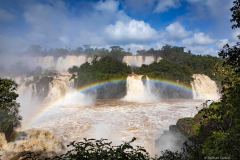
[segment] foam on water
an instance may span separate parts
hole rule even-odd
[[[168,130],[169,125],[175,124],[179,118],[193,116],[197,111],[195,106],[202,103],[199,101],[169,101],[158,103],[143,103],[145,104],[112,100],[106,101],[101,100],[96,102],[96,104],[88,106],[79,106],[71,107],[62,105],[58,107],[58,110],[53,110],[48,112],[31,126],[35,128],[47,129],[53,132],[67,143],[74,140],[79,140],[85,137],[90,138],[106,138],[114,142],[114,144],[118,144],[123,141],[129,141],[133,136],[137,138],[136,144],[144,146],[149,151],[152,153],[156,153],[155,140],[166,130]]]

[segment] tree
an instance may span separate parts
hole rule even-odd
[[[231,9],[232,13],[232,17],[231,22],[233,23],[232,28],[240,28],[240,0],[235,0],[233,3],[233,7]]]
[[[0,132],[4,132],[7,139],[8,140],[10,140],[13,135],[14,131],[14,129],[20,125],[21,116],[19,114],[19,110],[18,110],[20,106],[16,101],[18,94],[16,93],[17,85],[14,81],[8,79],[4,79],[0,78]]]
[[[240,72],[240,43],[239,41],[235,44],[237,45],[232,46],[232,47],[228,45],[228,44],[224,46],[223,50],[218,55],[224,59],[224,63],[225,65],[229,65],[233,66],[236,72]],[[232,28],[235,29],[239,29],[240,27],[240,0],[236,0],[232,3],[235,5],[231,8],[232,13],[232,17],[231,22],[233,23]],[[238,34],[238,38],[240,38],[239,36]]]

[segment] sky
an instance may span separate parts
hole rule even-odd
[[[126,49],[130,48],[132,52],[141,49],[146,49],[153,48],[158,49],[167,44],[178,46],[182,46],[196,54],[211,55],[217,56],[219,50],[225,43],[233,43],[237,40],[236,35],[240,32],[236,30],[232,30],[230,21],[231,15],[230,9],[232,5],[233,0],[120,0],[40,0],[0,0],[0,54],[8,54],[13,53],[18,54],[32,45],[40,45],[44,48],[76,48],[83,45],[89,45],[95,47],[108,47],[114,45],[119,45]]]

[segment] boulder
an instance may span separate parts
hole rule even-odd
[[[182,118],[177,121],[176,125],[179,131],[183,134],[188,137],[192,136],[194,134],[193,127],[194,123],[194,119],[189,117],[185,118]]]

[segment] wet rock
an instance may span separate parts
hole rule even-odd
[[[185,118],[183,118],[178,120],[176,124],[178,130],[183,134],[188,137],[192,136],[193,134],[194,136],[193,124],[194,126],[194,119],[189,117]]]

